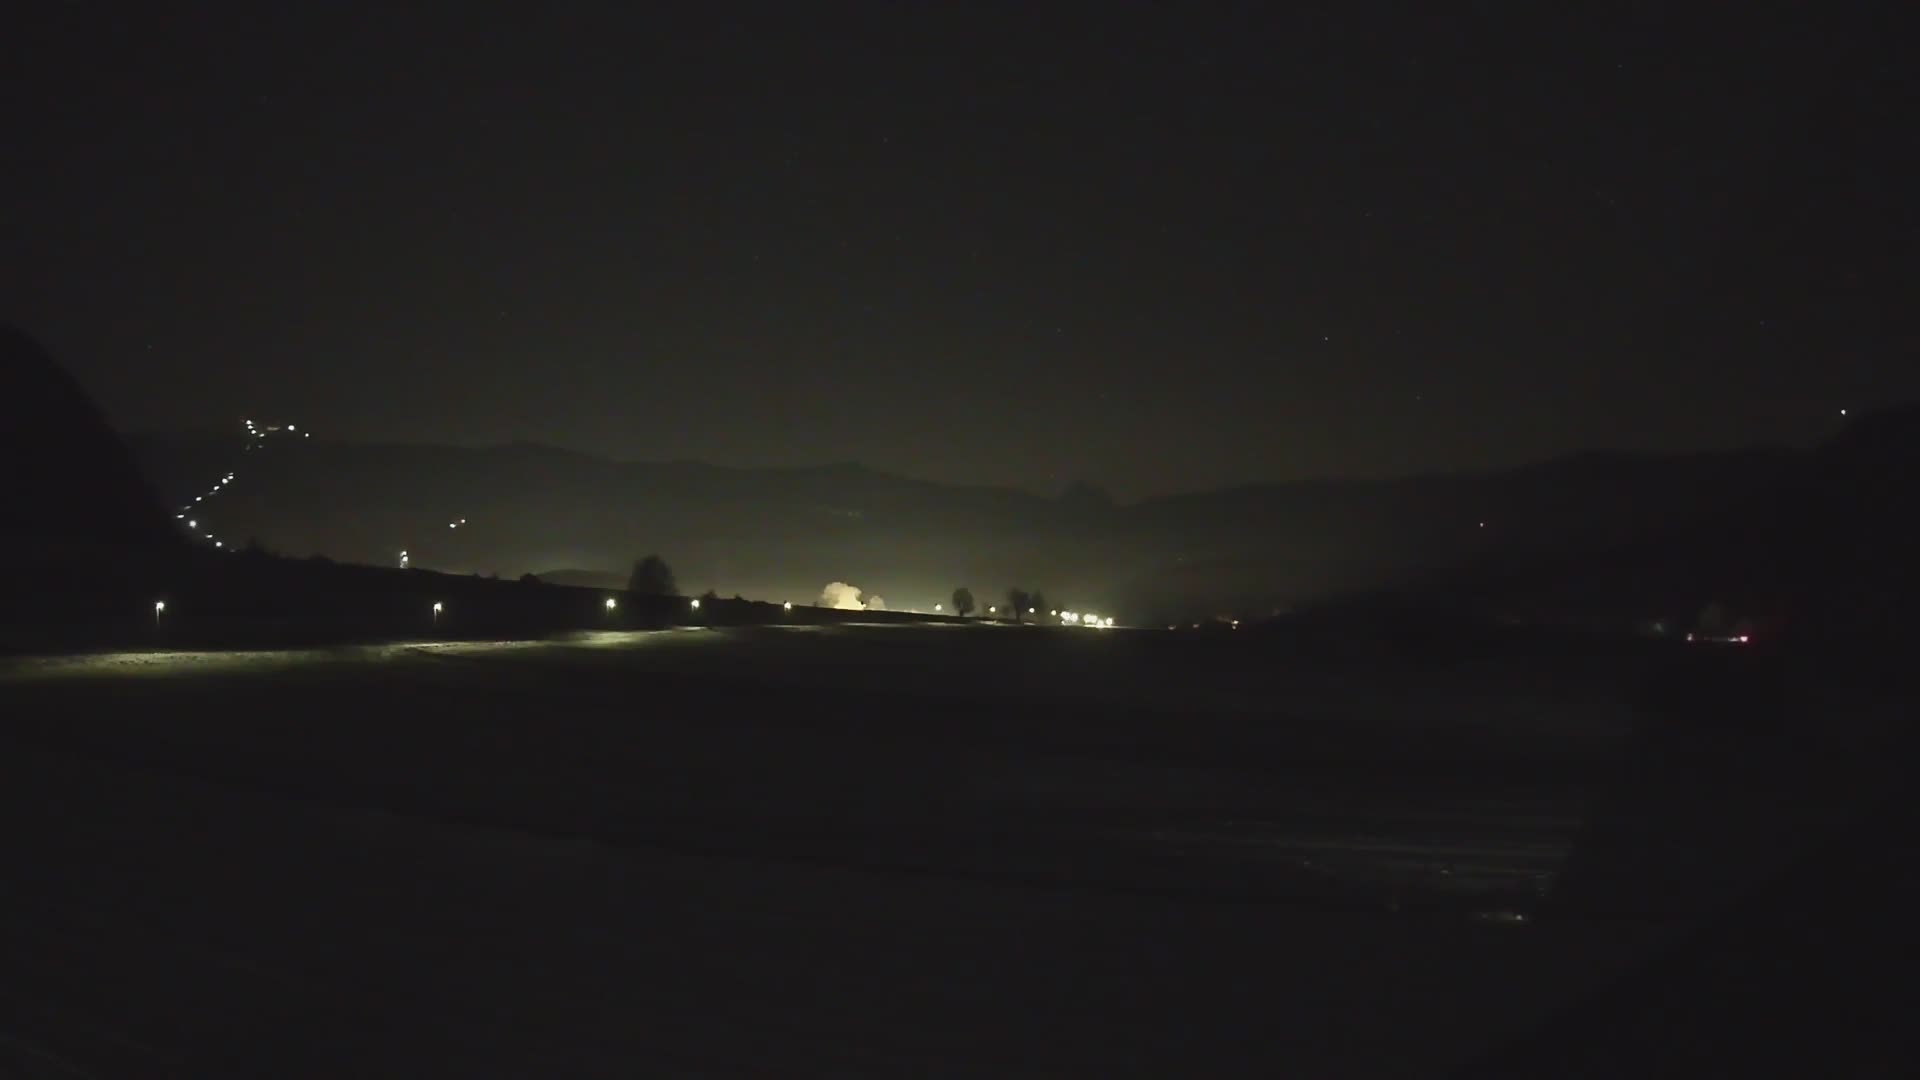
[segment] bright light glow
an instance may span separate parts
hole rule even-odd
[[[433,602],[432,609],[433,613],[437,614],[443,612],[443,602]]]
[[[1844,417],[1848,416],[1848,410],[1845,408],[1841,408],[1839,411],[1841,416]]]
[[[457,522],[449,522],[449,529],[457,528]]]
[[[943,607],[941,603],[936,603],[934,606],[934,612],[938,613],[942,611]]]
[[[604,602],[605,609],[609,611],[615,610],[617,606],[617,601],[613,598],[609,597]]]
[[[1060,613],[1056,610],[1050,610],[1050,617],[1058,617]]]
[[[291,424],[287,424],[287,431],[297,431],[297,425]]]
[[[1106,617],[1103,625],[1110,628],[1114,626],[1114,617]]]
[[[997,606],[991,604],[989,608],[989,613],[993,614],[997,613]]]
[[[224,546],[223,541],[215,540],[213,545],[217,548],[221,548]]]
[[[1737,641],[1742,644],[1749,643],[1750,637],[1744,634],[1737,637]]]
[[[1237,630],[1240,624],[1239,620],[1236,619],[1231,621],[1231,628]]]
[[[189,528],[193,528],[197,527],[197,520],[189,520],[187,524]]]
[[[793,607],[791,600],[783,603],[783,611],[791,611]]]
[[[1036,614],[1036,609],[1032,607],[1029,607],[1028,612],[1030,614]]]
[[[696,598],[690,601],[690,605],[692,609],[697,610],[701,607],[700,599]]]
[[[154,610],[157,615],[166,609],[166,605],[165,601],[156,601],[154,604]]]

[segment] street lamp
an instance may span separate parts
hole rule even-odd
[[[442,613],[444,603],[437,601],[432,604],[431,610],[432,616],[432,620],[437,626],[437,621],[438,615]]]
[[[791,601],[786,601],[783,605],[783,611],[789,612],[793,609],[793,605]]]
[[[701,605],[699,598],[695,598],[690,601],[691,610],[692,609],[697,611]]]
[[[409,553],[405,550],[399,551],[399,567],[403,569],[407,568],[409,563]]]
[[[617,609],[617,602],[615,598],[609,597],[604,600],[605,610],[610,613]]]
[[[160,625],[161,621],[161,617],[166,608],[166,604],[164,600],[155,600],[153,608],[156,626]]]
[[[935,613],[939,613],[943,611],[943,607],[941,603],[936,603],[933,609]]]

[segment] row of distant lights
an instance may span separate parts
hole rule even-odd
[[[200,529],[197,517],[188,517],[195,512],[195,505],[220,494],[235,480],[235,473],[229,472],[224,475],[205,493],[196,496],[176,514],[176,520],[185,522],[185,526],[218,549],[225,549],[224,541],[215,537],[212,533]],[[248,438],[247,451],[251,449],[268,434],[282,430],[277,427],[259,428],[250,419],[243,421]],[[289,424],[283,429],[289,433],[299,434],[303,438],[311,438],[311,432],[298,432],[297,425]],[[164,608],[164,602],[156,602],[156,620]]]
[[[1110,628],[1116,625],[1112,616],[1104,617],[1089,613],[1081,613],[1069,611],[1049,612],[1059,618],[1064,624],[1090,626],[1098,628]]]
[[[211,541],[214,547],[223,549],[224,543],[209,532],[199,530],[199,519],[188,517],[194,510],[194,505],[221,493],[226,486],[233,482],[235,474],[228,472],[204,494],[195,496],[191,503],[184,506],[180,512],[176,513],[176,520],[183,520],[188,529],[196,532],[201,538]]]
[[[1067,622],[1078,621],[1084,618],[1085,625],[1110,627],[1114,625],[1111,617],[1102,620],[1094,616],[1080,616],[1070,612],[1052,612]],[[429,610],[434,623],[447,610],[443,601],[434,601]],[[160,623],[167,606],[165,600],[156,600],[152,606],[156,624]],[[603,602],[605,611],[610,614],[618,609],[618,600],[613,597],[606,597]],[[690,610],[697,611],[701,609],[701,600],[693,597],[689,602]],[[790,613],[795,606],[790,600],[782,604],[783,611]]]

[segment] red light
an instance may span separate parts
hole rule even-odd
[[[1749,643],[1749,636],[1742,634],[1737,639],[1739,643],[1744,644]]]

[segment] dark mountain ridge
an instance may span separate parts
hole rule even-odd
[[[1013,489],[943,485],[849,464],[770,469],[723,467],[693,461],[621,462],[536,443],[477,448],[303,440],[238,456],[239,440],[150,436],[134,439],[136,454],[160,491],[187,492],[230,470],[238,479],[208,516],[234,537],[256,536],[271,549],[391,563],[404,548],[416,565],[514,576],[563,566],[620,573],[641,553],[666,554],[686,588],[782,598],[811,598],[827,580],[845,580],[903,607],[930,607],[961,583],[994,598],[1011,583],[1040,587],[1061,604],[1124,610],[1139,619],[1283,608],[1353,589],[1386,587],[1487,557],[1523,561],[1590,556],[1680,530],[1751,502],[1806,469],[1822,453],[1775,448],[1675,455],[1595,452],[1510,469],[1350,481],[1325,480],[1240,487],[1116,504],[1082,487],[1055,499]]]

